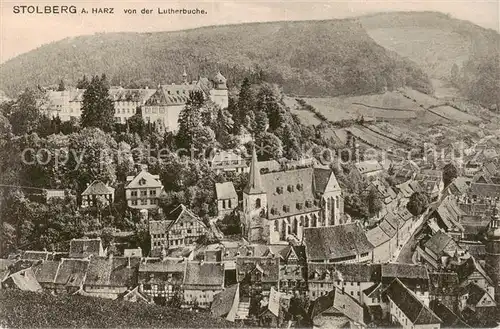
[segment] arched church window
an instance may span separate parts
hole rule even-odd
[[[261,199],[259,198],[256,199],[255,208],[257,209],[261,207]]]

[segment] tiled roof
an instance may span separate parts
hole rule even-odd
[[[237,196],[236,191],[232,182],[226,182],[224,183],[217,183],[215,184],[217,199],[219,200],[226,199],[230,199],[237,198]]]
[[[387,278],[392,278],[415,279],[423,279],[428,280],[429,278],[428,272],[425,266],[421,265],[406,264],[400,263],[387,263],[381,265],[381,269],[382,277]]]
[[[82,194],[82,196],[87,195],[107,195],[112,194],[114,193],[114,189],[110,187],[105,185],[102,181],[96,180],[95,180],[86,188]]]
[[[168,230],[173,221],[171,220],[161,220],[155,221],[151,220],[150,222],[149,220],[149,228],[150,234],[166,233]]]
[[[370,183],[370,187],[375,189],[380,195],[386,204],[387,203],[388,203],[395,199],[397,195],[396,194],[392,187],[388,186],[378,178]]]
[[[375,283],[371,286],[363,291],[363,292],[368,298],[372,298],[376,296],[378,297],[381,294],[382,290],[382,283],[378,282],[380,283]]]
[[[453,240],[451,236],[446,233],[442,231],[438,231],[423,245],[430,250],[439,257],[443,255],[443,253],[450,253],[447,255],[451,256],[454,255],[454,251],[458,251],[459,247]]]
[[[309,228],[305,228],[303,233],[306,250],[307,260],[319,260],[340,258],[349,256],[353,256],[369,252],[373,250],[373,246],[368,240],[362,228],[357,223],[351,223],[340,225],[327,227]]]
[[[239,292],[239,283],[228,287],[224,290],[214,295],[213,301],[211,307],[211,314],[216,317],[221,317],[227,315],[230,311],[233,306],[236,296]]]
[[[352,321],[356,323],[363,324],[363,308],[358,302],[348,295],[337,289],[334,289],[327,294],[319,297],[313,301],[311,305],[309,310],[309,314],[310,318],[314,320],[314,318],[320,315],[324,312],[334,307],[337,311],[341,313]]]
[[[100,238],[94,239],[90,239],[84,238],[82,239],[72,239],[70,242],[70,250],[69,257],[74,258],[79,258],[86,257],[90,255],[99,255],[102,249],[102,242]]]
[[[469,194],[470,195],[474,196],[475,195],[481,197],[485,197],[500,198],[500,185],[494,184],[472,183],[470,187]]]
[[[78,259],[62,259],[56,278],[55,283],[74,287],[79,287],[84,281],[88,266],[90,260]]]
[[[367,174],[369,173],[383,170],[383,168],[379,162],[375,160],[366,160],[368,161],[359,162],[355,163],[355,166],[360,173],[361,174]]]
[[[493,285],[493,283],[491,279],[486,273],[480,264],[476,261],[474,257],[470,257],[470,258],[458,266],[457,265],[456,271],[459,277],[460,282],[462,282],[467,279],[470,275],[476,271],[482,275],[489,284]]]
[[[457,203],[448,195],[440,204],[436,210],[439,216],[448,229],[451,229],[457,227],[463,230],[463,227],[461,227],[460,222],[461,217],[465,215],[465,211],[461,210]]]
[[[191,84],[183,84],[177,85],[174,84],[170,85],[161,85],[159,89],[157,89],[153,95],[149,97],[145,104],[147,106],[165,106],[182,105],[186,103],[189,98],[190,91],[201,90],[197,85]]]
[[[182,203],[168,214],[168,218],[172,221],[171,225],[173,225],[179,222],[188,221],[196,221],[204,225],[202,226],[206,226],[205,225],[198,216],[197,216],[185,206]]]
[[[413,292],[408,289],[399,279],[395,279],[385,291],[387,295],[398,307],[403,313],[414,325],[435,324],[439,324],[442,322],[435,313],[431,311],[428,307],[415,296]]]
[[[35,267],[34,270],[36,278],[39,283],[54,283],[61,263],[60,261],[44,261],[43,263],[38,266]]]
[[[199,288],[202,289],[207,286],[212,287],[218,287],[222,288],[224,285],[224,266],[222,263],[210,262],[188,262],[186,266],[186,270],[183,285],[184,289],[195,289]]]
[[[453,181],[447,188],[448,193],[453,195],[456,196],[460,196],[464,194],[468,191],[469,187],[470,179],[466,177],[458,177],[453,180]]]
[[[327,185],[331,177],[335,180],[333,186],[331,188],[336,189],[340,188],[338,183],[333,173],[330,169],[318,168],[314,168],[314,174],[313,172],[314,178],[314,191],[317,193],[324,193],[327,187]]]
[[[462,319],[445,305],[438,300],[439,299],[435,299],[430,302],[429,306],[432,311],[442,320],[442,327],[453,328],[470,328],[470,326],[466,324],[464,320]]]
[[[210,161],[212,162],[212,166],[220,165],[220,164],[225,162],[229,162],[228,166],[247,167],[247,165],[242,156],[234,151],[217,150],[217,151],[213,157]],[[233,164],[232,161],[237,161],[237,163]]]
[[[10,280],[19,290],[26,291],[30,291],[37,292],[43,290],[36,278],[32,268],[27,268],[9,275],[7,279],[4,280],[8,285]]]
[[[376,247],[381,245],[385,243],[391,239],[379,226],[376,227],[367,231],[366,235],[368,240],[372,245]]]
[[[278,282],[279,278],[279,271],[280,257],[243,257],[241,256],[236,258],[236,268],[238,281],[240,281],[258,266],[263,272],[261,278],[262,282],[272,282],[270,283]]]
[[[137,102],[143,104],[157,91],[154,89],[136,89],[114,88],[110,88],[109,93],[112,98],[115,102]]]
[[[137,271],[139,266],[140,260],[139,258],[118,257],[107,258],[103,257],[92,257],[89,264],[85,281],[85,285],[96,286],[108,286],[131,287],[135,286],[137,283]]]
[[[430,290],[430,294],[435,295],[448,295],[456,293],[457,288],[459,285],[459,279],[457,273],[451,272],[429,272]]]
[[[397,232],[397,228],[393,227],[387,219],[383,219],[378,225],[379,228],[386,234],[390,237],[391,237],[395,236]]]
[[[124,257],[142,257],[142,250],[139,246],[139,248],[129,249],[124,249]]]
[[[358,282],[375,282],[380,281],[380,264],[345,263],[339,263],[335,264],[327,263],[308,263],[309,280],[320,281],[335,281]],[[328,280],[327,274],[330,276]]]
[[[314,177],[314,168],[304,168],[300,169],[268,173],[262,175],[262,184],[267,195],[267,200],[269,212],[268,217],[272,219],[291,216],[314,211],[320,208],[312,203],[316,198],[313,187]],[[311,207],[307,208],[304,201],[311,201]],[[303,203],[302,209],[297,209],[297,203]],[[278,193],[276,189],[282,187],[282,193]],[[286,212],[284,206],[289,206]]]
[[[281,166],[279,162],[275,160],[269,160],[265,161],[259,161],[258,160],[257,165],[260,170],[262,174],[263,171],[273,172],[274,171],[279,171],[281,170]]]
[[[471,305],[477,305],[487,292],[476,284],[472,282],[471,282],[463,288],[461,292],[462,295],[468,294],[467,303]]]
[[[138,278],[139,283],[164,283],[168,281],[180,284],[184,281],[184,274],[187,262],[182,258],[167,258],[163,260],[156,258],[143,258],[139,265]]]
[[[159,188],[163,187],[162,183],[160,182],[159,177],[158,175],[153,175],[148,172],[144,170],[141,171],[141,172],[131,179],[129,183],[127,184],[126,189],[143,187],[144,188]],[[128,178],[127,176],[127,181],[129,181],[130,175]]]

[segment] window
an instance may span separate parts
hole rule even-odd
[[[277,187],[276,190],[277,193],[279,194],[283,194],[283,187]]]
[[[137,203],[138,205],[137,200],[132,200],[132,205],[137,205]]]
[[[290,192],[294,192],[294,186],[292,185],[288,185],[287,190]]]
[[[141,200],[141,205],[147,205],[147,200],[143,200],[145,199]]]
[[[255,208],[257,209],[261,207],[261,199],[259,198],[256,199]]]
[[[131,191],[131,196],[136,197],[137,195],[137,191]]]
[[[150,190],[150,196],[156,196],[156,190]]]
[[[303,189],[303,184],[299,184],[301,183],[297,184],[296,188],[297,188],[298,191],[302,191]]]
[[[141,196],[147,196],[147,190],[141,190]]]

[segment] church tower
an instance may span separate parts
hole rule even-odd
[[[245,232],[249,241],[256,241],[261,239],[262,232],[263,228],[259,219],[261,215],[265,216],[267,205],[267,196],[262,184],[260,170],[258,165],[255,147],[252,148],[252,157],[250,166],[249,179],[248,183],[243,192],[243,212],[245,227]]]
[[[495,288],[495,300],[500,303],[500,218],[496,206],[494,216],[492,220],[489,225],[486,236],[486,241],[485,245],[486,249],[485,265],[485,269],[487,273],[493,281]]]

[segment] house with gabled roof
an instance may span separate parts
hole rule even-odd
[[[65,293],[69,293],[73,294],[82,289],[85,279],[87,272],[89,261],[88,259],[77,259],[63,258],[58,268],[54,283],[55,289],[56,294]]]
[[[238,196],[232,182],[226,182],[222,183],[217,183],[215,184],[217,203],[218,216],[223,216],[227,214],[232,212],[234,209],[238,207]]]
[[[371,260],[374,247],[368,240],[363,228],[357,223],[350,223],[339,225],[326,227],[306,228],[304,234],[303,244],[305,245],[306,255],[308,262],[327,262],[331,263],[350,262],[365,262]]]
[[[367,161],[357,162],[354,164],[356,169],[360,175],[366,178],[373,177],[375,177],[383,173],[384,169],[380,163],[378,161],[374,160],[365,160]]]
[[[62,263],[61,260],[47,260],[34,267],[34,271],[36,279],[44,290],[51,292],[55,292],[56,286],[55,282],[59,269],[60,264]]]
[[[89,296],[112,299],[116,299],[122,294],[136,287],[138,282],[137,277],[140,259],[135,257],[116,257],[109,253],[108,257],[92,257],[87,268],[87,274],[83,283],[82,294]]]
[[[139,292],[143,294],[156,303],[161,305],[165,305],[169,301],[177,294],[178,295],[182,294],[181,288],[184,278],[187,261],[183,258],[166,257],[164,254],[159,258],[152,258],[150,257],[142,258],[138,270],[138,278]]]
[[[187,262],[185,271],[184,280],[182,284],[182,289],[184,293],[184,305],[189,307],[196,306],[202,308],[210,308],[211,304],[214,300],[214,296],[224,290],[224,264],[220,262],[211,262],[197,261],[195,262]]]
[[[347,327],[352,328],[366,328],[364,317],[364,310],[362,304],[357,301],[353,298],[336,287],[326,294],[316,299],[311,305],[309,309],[309,315],[312,321],[314,327],[337,328],[343,328]]]
[[[156,209],[158,206],[158,199],[163,189],[163,186],[158,175],[151,175],[146,169],[142,169],[136,176],[127,176],[127,184],[125,188],[125,193],[128,207],[136,209]]]
[[[471,328],[460,315],[453,311],[453,308],[451,308],[440,301],[436,299],[437,300],[432,300],[429,306],[432,311],[443,321],[441,325],[442,328]]]
[[[87,187],[81,194],[81,207],[94,207],[107,206],[113,203],[114,199],[114,195],[115,189],[111,187],[99,180],[95,180],[90,184]]]
[[[404,328],[440,328],[442,320],[409,289],[398,279],[395,279],[384,292],[384,294],[388,301],[389,306],[388,309],[391,322],[400,324]]]
[[[442,231],[438,231],[426,241],[422,241],[421,245],[417,246],[417,258],[424,264],[435,270],[449,268],[453,262],[458,263],[465,257],[469,257],[454,239],[448,234]]]
[[[488,275],[481,264],[472,256],[468,258],[468,259],[454,267],[454,271],[455,270],[459,277],[459,281],[461,286],[465,286],[470,283],[474,283],[486,291],[493,296],[495,295],[495,286],[492,280]]]
[[[279,286],[280,278],[280,257],[264,257],[242,256],[238,256],[236,260],[236,276],[237,280],[240,284],[240,288],[243,296],[247,297],[249,296],[253,296],[260,293],[268,293],[272,287],[279,292],[280,288]]]
[[[237,174],[246,173],[250,170],[245,159],[242,155],[233,150],[226,151],[224,150],[216,150],[215,154],[208,160],[212,170],[217,174],[227,172],[233,172]]]
[[[237,283],[233,285],[226,288],[222,291],[214,295],[213,301],[211,305],[211,315],[217,317],[222,317],[231,322],[235,322],[239,304],[240,302],[240,297],[239,284]]]
[[[27,268],[23,268],[18,271],[12,271],[1,283],[2,288],[9,289],[15,289],[23,291],[39,292],[43,289],[37,280],[32,267]]]
[[[103,257],[106,255],[106,251],[103,247],[102,240],[99,238],[95,238],[91,239],[86,237],[82,238],[70,240],[70,245],[69,258],[87,258],[91,256],[96,256]]]
[[[149,221],[149,228],[151,239],[151,250],[161,250],[164,246],[168,249],[172,249],[195,245],[197,240],[208,233],[208,229],[204,222],[184,205],[181,204],[168,214],[166,220],[156,221]]]

